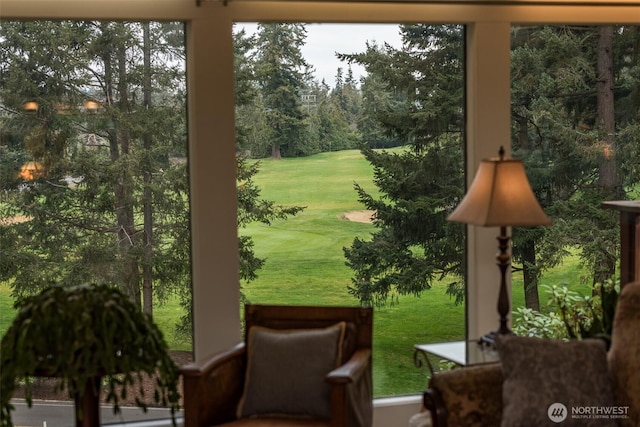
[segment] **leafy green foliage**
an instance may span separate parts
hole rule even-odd
[[[137,305],[118,288],[104,285],[82,285],[69,288],[53,286],[36,295],[26,298],[8,331],[2,338],[1,349],[2,370],[0,374],[1,420],[3,426],[11,426],[10,401],[17,382],[23,379],[27,379],[27,402],[31,405],[30,384],[29,379],[33,376],[49,376],[59,378],[59,388],[67,390],[70,398],[83,395],[86,386],[97,378],[105,376],[107,401],[113,403],[115,412],[119,411],[118,400],[126,397],[136,380],[141,381],[144,375],[156,375],[156,381],[153,396],[155,403],[171,407],[172,417],[178,408],[179,394],[177,387],[178,369],[170,357],[163,336],[147,314],[143,313]],[[146,409],[144,390],[140,389],[136,399],[138,406]]]
[[[515,311],[514,315],[513,332],[520,336],[536,337],[541,338],[558,339],[562,339],[566,338],[566,330],[563,321],[555,312],[545,313],[526,307],[518,307]]]
[[[550,286],[542,285],[545,293],[549,295],[548,306],[551,310],[547,313],[543,313],[527,308],[522,307],[518,309],[514,321],[514,332],[521,335],[560,339],[570,339],[601,338],[609,342],[611,335],[618,292],[612,281],[594,286],[592,295],[583,295],[569,288],[567,284]]]

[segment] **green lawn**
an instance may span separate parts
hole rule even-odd
[[[344,212],[362,210],[352,185],[357,182],[368,190],[376,191],[372,181],[372,168],[357,150],[326,153],[299,159],[263,160],[255,180],[262,190],[262,197],[280,204],[307,206],[303,212],[285,221],[276,221],[270,226],[255,224],[241,231],[254,237],[256,255],[266,258],[266,263],[257,280],[243,285],[243,291],[248,300],[255,303],[337,305],[354,305],[358,303],[347,291],[352,273],[345,263],[342,248],[350,245],[355,237],[367,238],[374,228],[371,224],[352,222],[340,217]],[[415,367],[413,361],[413,345],[417,343],[434,342],[462,339],[464,335],[464,307],[456,305],[445,293],[446,284],[439,283],[419,297],[401,297],[396,305],[376,309],[374,317],[374,388],[376,396],[416,393],[425,388],[427,371]],[[173,349],[189,349],[189,345],[175,338],[173,332],[175,323],[182,314],[180,305],[174,299],[162,306],[154,309],[154,317]],[[579,288],[580,271],[577,258],[572,257],[560,268],[544,276],[541,283],[552,284],[567,282]],[[8,284],[0,285],[0,333],[4,333],[13,316],[12,300]],[[513,306],[522,306],[523,300],[521,274],[514,274]],[[541,294],[540,300],[543,305],[548,297]]]
[[[305,211],[287,221],[278,221],[269,226],[254,224],[241,232],[254,236],[256,255],[267,258],[267,263],[259,273],[259,278],[242,288],[249,301],[257,303],[299,304],[358,304],[347,290],[352,272],[345,266],[342,248],[350,245],[356,235],[365,239],[374,229],[373,225],[346,221],[340,217],[345,212],[362,209],[353,187],[354,180],[369,191],[377,190],[372,182],[372,168],[358,151],[344,151],[336,153],[326,153],[301,159],[263,160],[255,181],[262,190],[262,196],[281,204],[306,206]],[[375,309],[374,354],[374,387],[376,396],[414,393],[424,388],[426,380],[425,372],[416,368],[413,363],[413,344],[461,339],[464,335],[464,306],[457,306],[445,293],[446,283],[436,285],[420,297],[401,297],[398,305]],[[556,273],[545,275],[542,283],[555,284],[565,282],[578,283],[579,271],[576,258],[572,258]],[[524,296],[521,275],[514,275],[514,306],[523,306]],[[547,298],[542,294],[540,303],[544,304]]]
[[[13,306],[14,301],[10,294],[10,289],[8,285],[4,283],[0,282],[0,335],[4,336],[4,335],[10,324],[12,320],[15,315],[15,310]]]

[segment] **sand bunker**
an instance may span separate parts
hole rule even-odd
[[[346,212],[340,215],[340,219],[356,222],[367,223],[371,223],[375,214],[375,210],[363,210],[357,211]]]

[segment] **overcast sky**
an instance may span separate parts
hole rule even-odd
[[[320,83],[324,79],[330,87],[334,86],[337,68],[342,67],[346,75],[348,65],[340,61],[335,57],[335,53],[357,53],[365,51],[367,41],[378,44],[386,42],[399,48],[401,44],[398,25],[388,24],[306,24],[307,34],[306,44],[302,49],[302,55],[315,69],[315,77]],[[258,24],[235,24],[239,28],[244,25],[248,34],[255,32]],[[364,74],[364,69],[356,65],[351,65],[357,82],[360,76]]]

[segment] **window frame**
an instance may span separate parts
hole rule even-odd
[[[466,97],[467,183],[471,180],[481,159],[495,155],[501,145],[510,147],[510,42],[512,25],[557,24],[640,24],[640,2],[635,0],[610,2],[596,1],[507,1],[500,5],[496,1],[407,2],[380,2],[242,1],[203,1],[199,7],[194,0],[94,0],[90,2],[74,0],[2,0],[1,19],[108,19],[185,21],[187,29],[187,65],[189,154],[191,197],[193,295],[194,301],[194,347],[196,360],[228,347],[240,340],[239,293],[236,217],[232,23],[237,21],[362,22],[385,23],[414,22],[466,24]],[[496,228],[468,227],[467,252],[467,338],[479,337],[496,326],[495,304],[499,285],[499,274],[491,248],[495,247]],[[398,412],[377,410],[375,424],[388,425],[399,414],[415,411],[419,398],[408,399],[393,398],[378,402],[377,408],[403,408]]]

